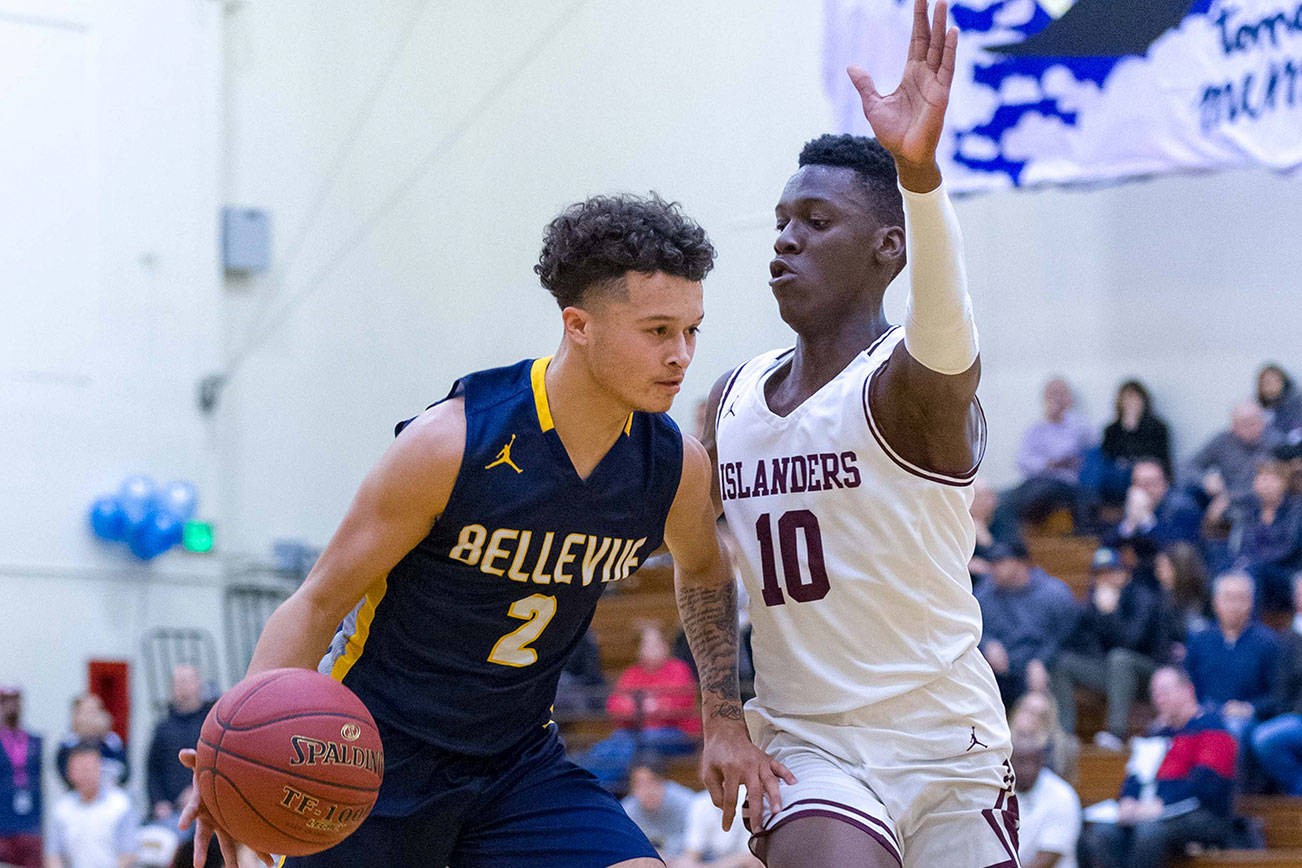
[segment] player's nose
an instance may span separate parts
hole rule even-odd
[[[793,219],[779,234],[774,243],[774,251],[780,255],[799,252],[800,248],[800,239],[795,226],[795,222]]]

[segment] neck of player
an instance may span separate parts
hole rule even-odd
[[[771,397],[777,403],[794,406],[812,395],[836,376],[858,355],[868,348],[891,327],[878,304],[870,310],[858,310],[829,323],[829,328],[798,333],[795,351],[790,365],[780,381],[774,385]]]
[[[563,342],[548,367],[545,376],[545,386],[554,427],[579,476],[586,479],[622,434],[631,408],[614,396],[597,382],[580,354]]]

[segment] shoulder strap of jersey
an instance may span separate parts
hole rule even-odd
[[[778,362],[794,351],[793,347],[772,350],[755,357],[736,368],[721,394],[719,404],[716,410],[716,431],[723,418],[726,407],[730,406],[730,395],[739,396],[734,400],[739,400],[761,379],[776,366]]]

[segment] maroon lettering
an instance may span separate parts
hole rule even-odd
[[[753,484],[753,496],[763,496],[769,494],[769,488],[766,471],[767,463],[762,460],[757,462],[755,476]]]
[[[840,488],[844,487],[838,478],[839,470],[839,463],[838,456],[834,453],[822,453],[820,456],[823,475],[825,480],[824,487],[829,489],[833,487]]]
[[[809,473],[809,482],[807,487],[807,491],[814,492],[823,490],[824,486],[818,476],[821,464],[819,454],[816,453],[806,456]]]
[[[840,454],[842,467],[847,476],[846,487],[852,488],[859,487],[861,483],[861,477],[860,472],[856,465],[857,457],[853,451],[845,451]]]
[[[787,493],[788,487],[787,475],[790,462],[790,457],[772,458],[771,488],[773,494],[783,494]]]
[[[803,492],[807,489],[808,481],[808,465],[805,457],[801,455],[791,457],[791,472],[790,489],[792,493],[798,493]]]

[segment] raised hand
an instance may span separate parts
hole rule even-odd
[[[946,31],[947,3],[942,0],[935,6],[933,22],[928,21],[926,0],[915,0],[913,25],[907,59],[901,83],[893,93],[883,96],[877,91],[869,74],[862,67],[852,66],[846,70],[861,97],[864,113],[879,143],[893,155],[901,170],[901,183],[913,190],[911,182],[931,183],[929,189],[939,184],[940,179],[935,157],[954,73],[958,34],[957,27]]]

